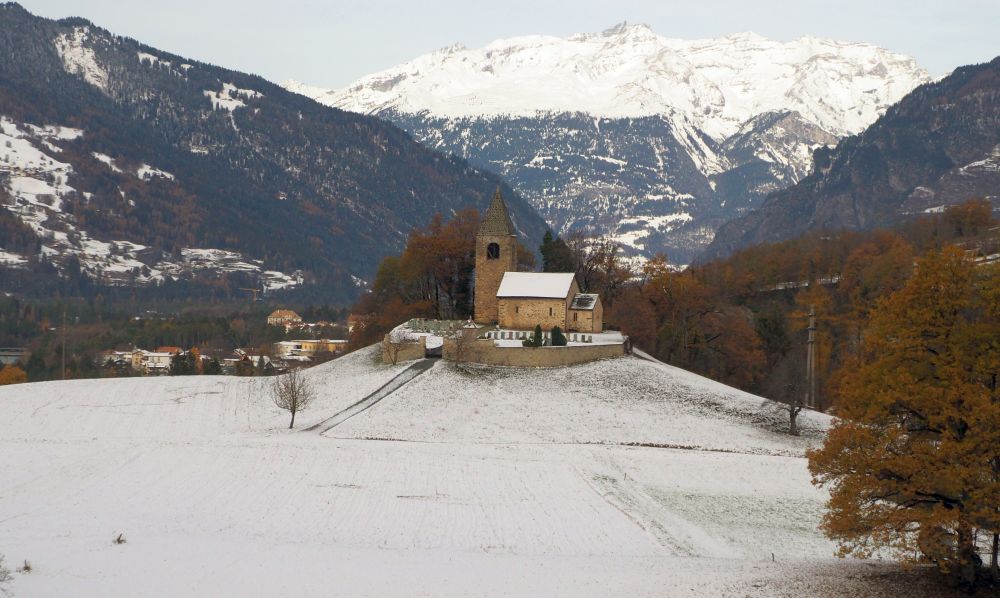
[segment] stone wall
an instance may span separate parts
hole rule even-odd
[[[399,344],[398,351],[396,358],[396,363],[424,358],[426,354],[426,336],[420,336],[416,342],[407,342]],[[389,337],[387,334],[382,341],[382,358],[384,363],[392,363],[390,352],[389,353],[390,345]]]
[[[443,356],[446,360],[489,365],[523,367],[559,367],[589,362],[601,359],[625,356],[625,344],[614,344],[555,347],[495,347],[494,341],[482,339],[467,340],[460,346],[459,341],[452,339],[444,339]]]
[[[572,331],[598,333],[603,332],[603,306],[599,296],[592,310],[570,310],[568,315],[567,330]]]
[[[499,324],[504,328],[523,330],[533,330],[536,325],[541,325],[542,329],[547,331],[558,325],[562,329],[566,329],[566,301],[562,299],[514,298],[500,298],[499,303]]]
[[[567,331],[586,332],[600,332],[600,329],[595,330],[594,325],[594,310],[570,310],[569,319],[567,326]]]

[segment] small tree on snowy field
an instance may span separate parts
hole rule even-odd
[[[4,556],[0,554],[0,594],[5,595],[9,595],[9,591],[7,586],[13,579],[10,571],[4,564]]]
[[[785,387],[785,407],[789,413],[789,434],[797,437],[800,433],[798,428],[797,417],[804,407],[803,401],[796,384],[787,384]]]
[[[272,398],[276,406],[291,413],[289,429],[294,427],[295,416],[297,412],[308,407],[315,397],[315,392],[312,385],[299,369],[293,369],[286,374],[277,376],[272,380]]]

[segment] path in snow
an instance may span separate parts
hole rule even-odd
[[[436,360],[425,358],[416,362],[398,374],[383,386],[362,399],[332,416],[305,429],[305,431],[314,431],[318,430],[321,435],[343,422],[368,409],[406,384],[433,366]]]

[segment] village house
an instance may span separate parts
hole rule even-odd
[[[281,341],[274,344],[273,348],[274,354],[282,359],[297,361],[308,361],[318,353],[342,353],[347,349],[348,340],[320,339],[306,339],[302,340]]]
[[[603,331],[603,307],[599,294],[581,293],[574,273],[551,273],[517,272],[517,237],[506,206],[498,189],[478,229],[476,245],[475,322],[485,325],[498,325],[502,328],[516,330],[532,330],[537,324],[547,331],[557,326],[564,331],[599,333]]]
[[[172,352],[166,352],[156,351],[145,353],[145,358],[142,363],[143,373],[148,374],[160,374],[169,373],[172,357],[178,353]]]
[[[301,324],[303,320],[295,311],[280,309],[272,312],[267,318],[267,324],[274,326],[281,326],[287,329],[295,326]]]

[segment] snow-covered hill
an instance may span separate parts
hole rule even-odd
[[[448,151],[503,174],[560,231],[576,229],[615,233],[642,255],[666,250],[680,262],[710,240],[717,225],[756,206],[767,191],[792,185],[811,169],[811,150],[862,130],[902,96],[930,78],[911,58],[871,45],[805,37],[782,43],[749,33],[696,41],[663,38],[645,26],[621,24],[604,32],[567,37],[529,36],[498,40],[477,50],[455,45],[364,78],[342,89],[326,90],[288,81],[284,86],[329,105],[356,112],[376,114],[394,121],[428,146]],[[776,128],[774,115],[790,115],[796,126]],[[746,155],[745,147],[764,144],[772,149]]]
[[[330,429],[306,430],[385,384],[406,367],[381,365],[372,347],[307,371],[321,395],[288,432],[285,415],[272,405],[259,379],[203,376],[70,381],[0,388],[0,548],[10,563],[31,562],[32,573],[16,575],[12,589],[18,595],[130,596],[223,595],[324,595],[769,596],[792,586],[809,595],[852,592],[878,596],[871,578],[882,570],[832,560],[833,546],[816,530],[825,496],[810,485],[802,451],[817,443],[829,418],[804,414],[807,435],[796,439],[780,433],[783,417],[773,403],[661,364],[627,358],[552,370],[458,367],[440,361],[371,408]],[[111,541],[121,531],[125,544]]]

